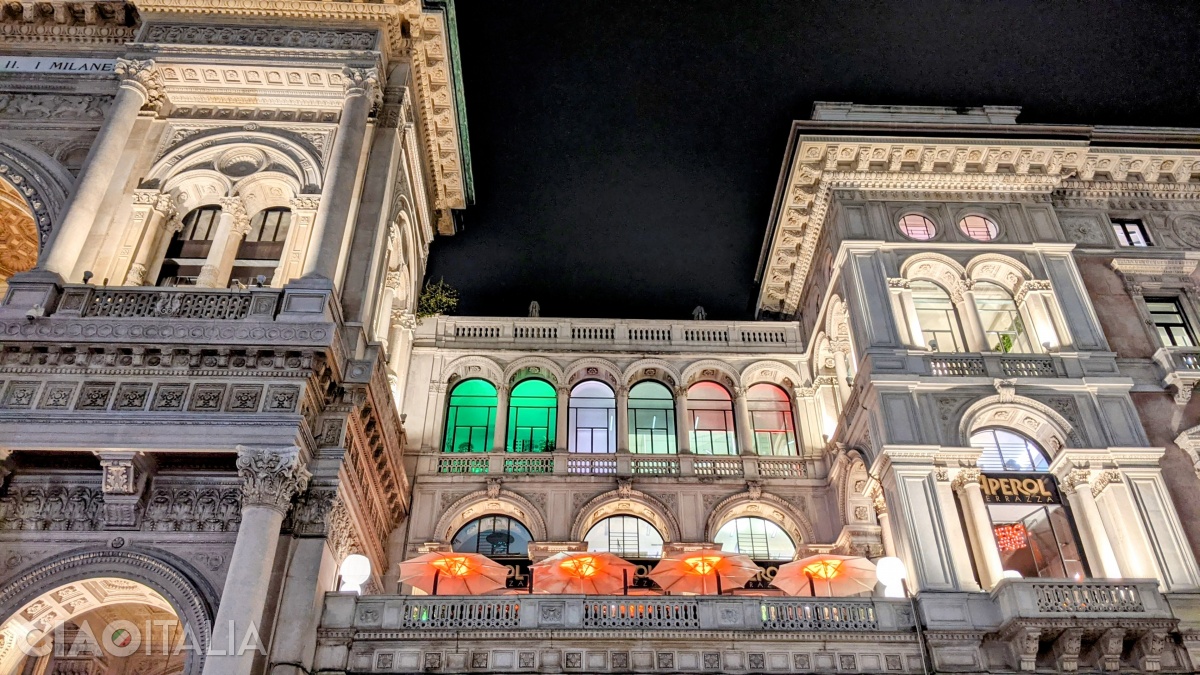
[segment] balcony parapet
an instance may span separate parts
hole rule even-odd
[[[530,453],[497,452],[483,453],[445,453],[433,452],[420,455],[418,462],[418,474],[425,475],[496,474],[582,476],[699,477],[717,479],[801,479],[818,475],[813,459],[801,457],[785,457],[746,455],[643,455],[627,453],[580,453],[558,452]]]
[[[1190,401],[1194,388],[1200,381],[1200,348],[1192,347],[1163,347],[1156,351],[1153,357],[1154,361],[1162,368],[1163,374],[1162,385],[1167,388],[1174,387],[1175,391],[1174,397],[1177,404],[1185,405]]]
[[[481,317],[439,317],[418,327],[416,341],[442,348],[460,347],[466,349],[492,348],[538,350],[639,351],[681,352],[699,350],[721,353],[799,353],[803,351],[798,322],[632,321],[606,319],[560,319]]]

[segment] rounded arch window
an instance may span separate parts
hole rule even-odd
[[[507,450],[511,452],[535,452],[552,451],[555,445],[557,409],[557,393],[555,387],[545,380],[537,379],[526,379],[515,385],[509,397]]]
[[[449,398],[443,446],[443,452],[488,452],[493,442],[497,402],[497,392],[495,386],[485,380],[477,379],[468,379],[456,384],[452,390]]]
[[[931,240],[936,236],[937,230],[936,226],[930,218],[920,214],[913,213],[905,215],[899,219],[898,226],[901,232],[908,238],[920,241],[926,241]]]
[[[1024,321],[1012,295],[1004,288],[994,282],[986,281],[976,281],[972,291],[977,312],[983,327],[988,349],[1002,353],[1031,353],[1032,349]]]
[[[773,522],[759,517],[738,517],[724,524],[718,531],[713,540],[717,544],[724,550],[744,554],[755,560],[784,561],[793,559],[796,551],[795,544],[791,538],[780,526]]]
[[[734,455],[738,453],[734,429],[732,398],[726,388],[717,383],[709,381],[701,381],[689,387],[687,401],[689,433],[692,450],[695,454],[708,455]]]
[[[590,528],[584,538],[590,551],[611,553],[628,558],[661,558],[664,540],[660,532],[648,520],[628,515],[618,515],[602,519]]]
[[[790,397],[781,387],[767,383],[759,383],[748,388],[746,395],[754,438],[755,450],[758,455],[793,456],[798,454],[794,419]]]
[[[459,529],[452,539],[451,544],[454,551],[464,553],[475,553],[497,557],[523,557],[528,555],[528,546],[533,540],[531,533],[519,520],[506,515],[487,515],[469,522]]]
[[[964,234],[973,239],[979,241],[994,241],[998,236],[999,232],[999,228],[996,222],[989,218],[981,215],[968,215],[961,219],[958,224],[959,228]]]
[[[1020,434],[1001,428],[990,428],[973,433],[970,439],[970,446],[982,449],[977,465],[981,471],[1049,472],[1049,461],[1043,450],[1033,441]]]
[[[570,394],[568,415],[569,419],[570,451],[585,453],[615,453],[616,449],[615,414],[616,408],[614,391],[607,384],[594,380],[587,380],[575,385]]]
[[[271,207],[258,212],[250,221],[250,229],[239,244],[230,278],[249,286],[258,284],[260,276],[264,285],[269,284],[282,257],[292,216],[291,210],[285,207]]]
[[[168,245],[156,282],[156,286],[190,286],[195,285],[211,249],[222,212],[221,205],[205,205],[192,210],[183,217],[181,228],[174,233]]]
[[[677,452],[674,410],[674,401],[671,391],[664,385],[655,381],[642,381],[630,388],[628,403],[629,418],[630,450],[635,453],[646,454],[673,454]]]
[[[915,280],[910,283],[910,290],[920,335],[915,337],[932,351],[957,353],[966,351],[962,333],[955,306],[948,292],[939,284],[925,280]]]

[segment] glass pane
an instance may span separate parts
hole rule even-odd
[[[453,550],[457,552],[476,553],[491,556],[524,556],[528,554],[528,545],[533,539],[525,525],[510,517],[499,515],[488,515],[470,522],[462,527],[454,536],[451,543]]]
[[[461,382],[454,387],[449,398],[443,452],[487,452],[491,447],[493,437],[497,402],[496,389],[492,384],[484,380],[474,379]]]
[[[1038,445],[1026,437],[1004,429],[984,429],[972,435],[970,441],[971,446],[982,450],[978,462],[978,467],[984,471],[1048,472],[1048,458]]]
[[[972,215],[964,217],[959,223],[959,227],[967,236],[980,241],[990,241],[996,238],[998,234],[998,225],[990,219],[979,215]]]
[[[509,423],[507,445],[508,452],[540,452],[553,450],[556,433],[557,393],[554,387],[544,380],[529,379],[521,382],[514,387],[509,398]]]
[[[977,282],[974,289],[974,297],[977,310],[990,350],[1005,353],[1027,353],[1031,351],[1023,322],[1017,307],[1011,295],[1004,288],[989,282]]]
[[[594,381],[583,381],[572,389],[569,406],[569,436],[572,440],[570,452],[615,453],[615,397],[611,388],[602,382]]]
[[[919,214],[909,214],[900,219],[899,227],[903,234],[912,239],[923,241],[932,239],[936,233],[936,228],[933,222],[926,217]]]
[[[789,536],[776,523],[757,517],[742,517],[730,521],[721,527],[714,538],[714,542],[721,546],[723,550],[745,554],[756,560],[768,560],[772,561],[791,560],[795,555],[795,545]]]
[[[608,552],[627,557],[638,558],[661,558],[663,541],[662,537],[655,527],[647,521],[633,516],[614,516],[602,520],[592,527],[585,536],[589,551]]]
[[[964,344],[959,326],[955,307],[948,293],[939,285],[926,281],[913,281],[910,285],[914,307],[923,342],[933,351],[946,352],[962,352]]]
[[[640,382],[631,389],[629,403],[630,443],[632,452],[651,454],[676,454],[676,443],[673,399],[669,390],[659,382]]]

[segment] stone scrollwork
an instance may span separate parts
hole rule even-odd
[[[99,489],[88,486],[41,485],[15,484],[9,487],[7,493],[0,498],[0,530],[66,531],[96,530],[101,519],[102,493]]]
[[[329,517],[337,496],[337,488],[332,486],[310,486],[308,490],[299,496],[291,514],[293,532],[296,536],[309,537],[320,537],[328,535],[329,527]]]
[[[146,99],[142,109],[158,110],[163,101],[164,95],[162,78],[153,60],[140,60],[118,59],[114,71],[123,86],[132,86],[140,91]]]
[[[236,463],[242,483],[242,506],[262,506],[286,513],[294,496],[306,489],[311,475],[304,465],[299,448],[292,446],[283,448],[267,447],[237,446],[238,458]]]
[[[333,502],[327,517],[327,532],[328,544],[339,562],[349,555],[362,550],[350,513],[345,503],[341,498],[337,498]]]

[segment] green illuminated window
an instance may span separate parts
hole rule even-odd
[[[546,381],[535,379],[529,379],[521,382],[512,389],[509,399],[507,450],[511,452],[534,452],[553,451],[555,442],[556,430],[557,397],[555,388]]]
[[[447,414],[443,452],[486,452],[490,450],[494,433],[497,403],[497,389],[489,382],[477,379],[470,379],[457,384],[451,392]]]
[[[643,454],[677,454],[677,447],[674,411],[674,401],[671,391],[662,384],[650,381],[643,381],[633,386],[630,391],[628,404],[631,452]]]

